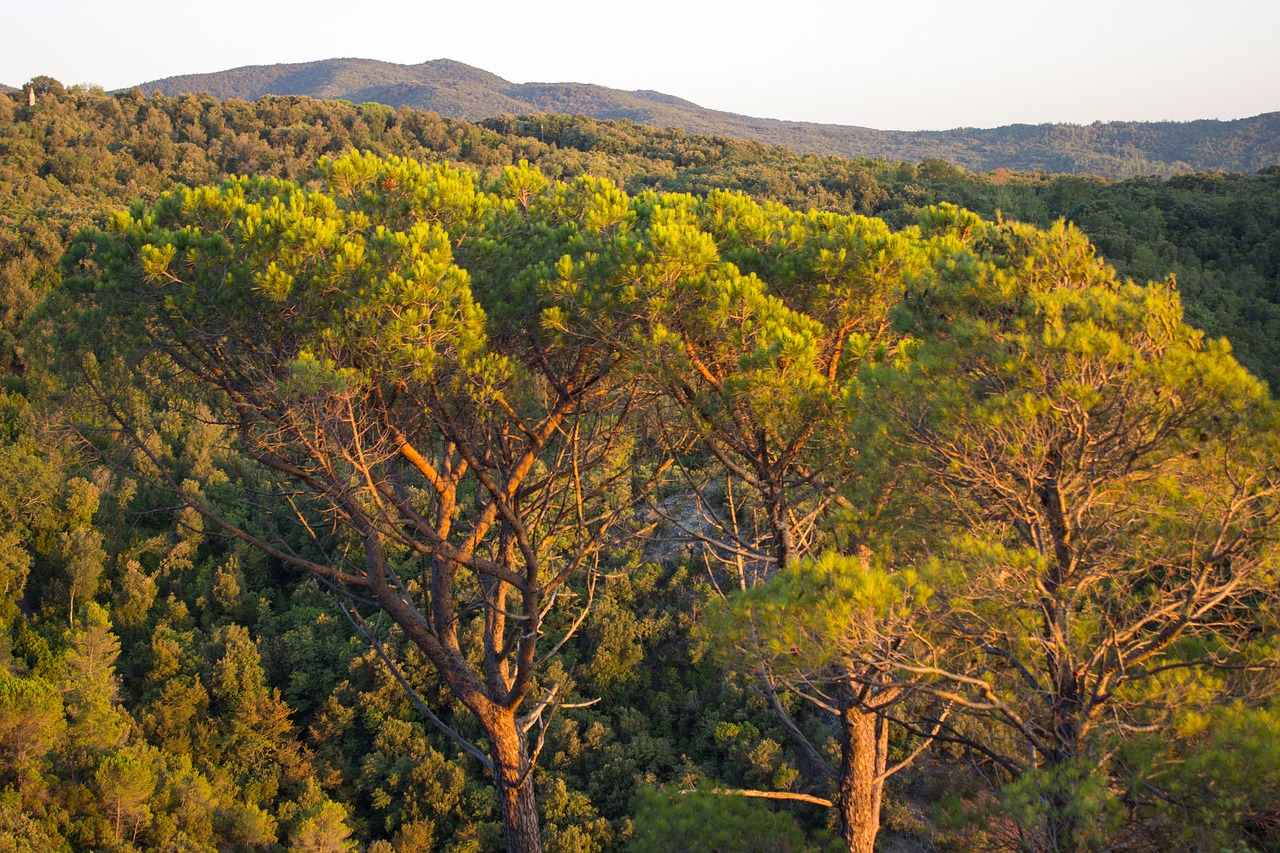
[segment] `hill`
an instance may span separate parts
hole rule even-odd
[[[493,116],[555,113],[627,120],[656,128],[675,127],[692,134],[740,138],[782,146],[804,153],[915,162],[941,158],[973,171],[1010,170],[1123,178],[1138,175],[1167,175],[1199,171],[1256,171],[1280,163],[1280,111],[1233,121],[1156,122],[1100,122],[1089,125],[1014,125],[991,129],[964,128],[942,131],[885,131],[861,127],[755,118],[711,109],[657,91],[625,91],[583,83],[513,83],[488,72],[446,58],[410,66],[365,59],[335,59],[305,63],[244,67],[216,73],[171,77],[142,84],[143,92],[168,94],[207,93],[221,99],[255,100],[266,95],[297,95],[427,109],[446,117],[476,121]]]

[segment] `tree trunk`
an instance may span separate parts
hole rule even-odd
[[[516,722],[514,713],[500,711],[482,720],[491,745],[490,750],[502,813],[507,853],[541,853],[542,848],[534,788],[534,783],[526,741]]]
[[[787,515],[782,484],[771,484],[763,493],[766,505],[771,536],[778,570],[784,569],[800,557],[800,553],[795,541],[795,535]]]
[[[824,782],[836,776],[828,761],[807,738],[784,708],[773,685],[770,681],[768,673],[762,668],[758,675],[758,682],[760,689],[777,718],[791,736],[794,744],[799,751],[805,775],[815,781],[820,779]]]
[[[873,853],[875,839],[879,829],[883,784],[881,776],[885,768],[887,741],[887,725],[876,713],[862,710],[856,706],[850,706],[841,711],[842,749],[839,802],[841,834],[850,853]]]
[[[1083,781],[1078,760],[1081,756],[1085,689],[1080,675],[1081,667],[1066,652],[1066,638],[1071,627],[1070,608],[1060,601],[1053,609],[1054,618],[1047,634],[1050,664],[1052,673],[1052,705],[1050,711],[1052,748],[1045,757],[1043,769],[1047,776],[1046,848],[1057,853],[1075,853],[1082,848],[1081,832],[1085,829],[1079,796],[1079,788]]]

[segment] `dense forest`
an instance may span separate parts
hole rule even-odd
[[[332,59],[305,63],[242,67],[221,72],[173,77],[141,84],[141,91],[177,97],[189,93],[209,93],[221,100],[299,95],[431,110],[445,117],[480,121],[496,116],[553,113],[626,121],[654,128],[676,127],[688,134],[729,137],[782,146],[798,152],[849,157],[873,156],[896,161],[942,159],[978,172],[997,169],[1125,177],[1208,171],[1254,171],[1280,163],[1280,112],[1231,121],[1155,122],[1097,122],[1090,125],[1051,124],[925,131],[897,131],[751,117],[709,109],[679,98],[653,91],[625,91],[583,83],[513,83],[484,70],[445,58],[410,66],[365,59]]]
[[[35,102],[0,96],[0,347],[0,515],[0,850],[668,850],[925,850],[1280,849],[1274,613],[1280,434],[1267,388],[1280,374],[1280,172],[1113,181],[799,155],[754,143],[554,115],[470,123],[415,110],[286,96],[249,102],[91,92],[37,77]]]

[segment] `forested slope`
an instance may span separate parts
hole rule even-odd
[[[443,116],[475,121],[505,115],[556,113],[610,120],[622,119],[653,128],[676,127],[689,134],[754,140],[804,153],[911,161],[940,158],[978,172],[997,169],[1108,176],[1167,175],[1193,171],[1253,171],[1280,163],[1280,112],[1232,121],[1154,122],[1113,122],[1088,125],[1016,125],[998,128],[908,132],[750,117],[708,109],[677,97],[651,91],[624,91],[582,83],[512,83],[483,70],[445,59],[409,66],[363,59],[335,59],[290,65],[251,66],[215,73],[178,76],[141,84],[143,92],[171,95],[209,93],[221,99],[255,100],[266,95],[301,95],[433,110]]]
[[[253,445],[264,424],[225,404],[244,388],[200,385],[196,362],[261,379],[257,412],[305,410],[344,453],[353,450],[332,405],[369,386],[446,458],[417,414],[443,405],[437,424],[472,416],[466,438],[502,431],[477,411],[527,419],[565,386],[566,354],[607,343],[637,363],[602,361],[600,408],[581,409],[530,470],[536,531],[552,567],[593,552],[585,519],[612,518],[603,548],[548,599],[535,676],[524,694],[542,846],[559,851],[693,849],[853,849],[851,816],[812,801],[855,802],[842,757],[856,754],[859,714],[888,739],[867,741],[886,769],[939,739],[884,787],[880,835],[916,849],[1094,849],[1120,839],[1140,849],[1275,848],[1278,726],[1266,664],[1273,658],[1274,415],[1263,388],[1180,319],[1230,337],[1247,366],[1276,383],[1280,175],[1205,175],[1121,182],[964,171],[937,160],[905,164],[801,155],[757,144],[554,115],[474,124],[421,111],[287,97],[250,102],[72,91],[37,79],[37,103],[0,97],[0,332],[4,337],[0,440],[0,839],[14,850],[493,850],[504,844],[502,789],[463,741],[488,749],[487,729],[422,648],[358,598],[347,616],[317,563],[365,571],[349,510],[265,472],[282,447],[296,465],[302,444]],[[505,450],[457,464],[459,526],[510,499],[502,531],[469,564],[513,554],[519,500],[468,472],[502,466]],[[439,486],[420,468],[380,467],[390,445],[368,445],[400,513],[380,530],[398,537]],[[480,580],[461,580],[459,644],[479,668],[496,614]],[[1088,572],[1052,589],[1035,573],[1074,547]],[[575,474],[573,447],[617,423],[629,431]],[[441,590],[394,542],[392,561],[416,597]],[[457,740],[429,721],[368,642],[363,626]],[[1058,485],[1085,533],[1065,539],[1043,491]],[[1048,670],[1042,650],[1074,677],[1030,688],[1011,673]],[[1037,634],[1036,610],[1079,619],[1057,635]],[[789,803],[709,793],[744,789],[810,797]],[[1005,656],[980,663],[959,638],[976,636]],[[1002,474],[1041,466],[1034,494]],[[519,418],[506,423],[508,449],[536,430]],[[280,376],[252,361],[266,347],[290,368]],[[1072,727],[1020,724],[1049,707]],[[1044,227],[985,222],[943,202]],[[347,156],[353,148],[457,169]],[[1176,272],[1180,290],[1126,285]],[[1080,455],[1025,455],[1060,439]],[[430,268],[393,260],[414,245]],[[1187,550],[1217,530],[1220,549]],[[207,190],[161,201],[180,184]],[[228,174],[263,176],[216,189]],[[1087,714],[1071,690],[1089,687]],[[1195,615],[1168,620],[1188,600]]]

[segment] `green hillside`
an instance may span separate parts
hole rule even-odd
[[[1263,381],[1280,384],[1280,169],[1114,180],[801,153],[756,142],[556,113],[469,121],[419,109],[291,95],[241,99],[68,89],[46,76],[0,106],[0,851],[350,853],[633,853],[672,850],[776,853],[1280,849],[1280,688],[1276,676],[1280,417]]]
[[[1115,122],[1086,125],[1015,125],[1001,128],[908,132],[756,118],[708,109],[676,97],[648,91],[629,92],[580,83],[515,83],[448,59],[408,66],[363,59],[337,59],[300,64],[245,67],[217,73],[173,77],[142,84],[143,91],[174,95],[205,92],[220,98],[254,100],[265,95],[300,95],[428,109],[445,116],[475,121],[495,116],[550,112],[606,119],[624,119],[655,128],[678,127],[687,133],[761,141],[805,153],[911,161],[939,157],[973,171],[1010,170],[1119,177],[1174,174],[1193,171],[1255,171],[1280,163],[1280,112],[1240,120],[1148,123]]]

